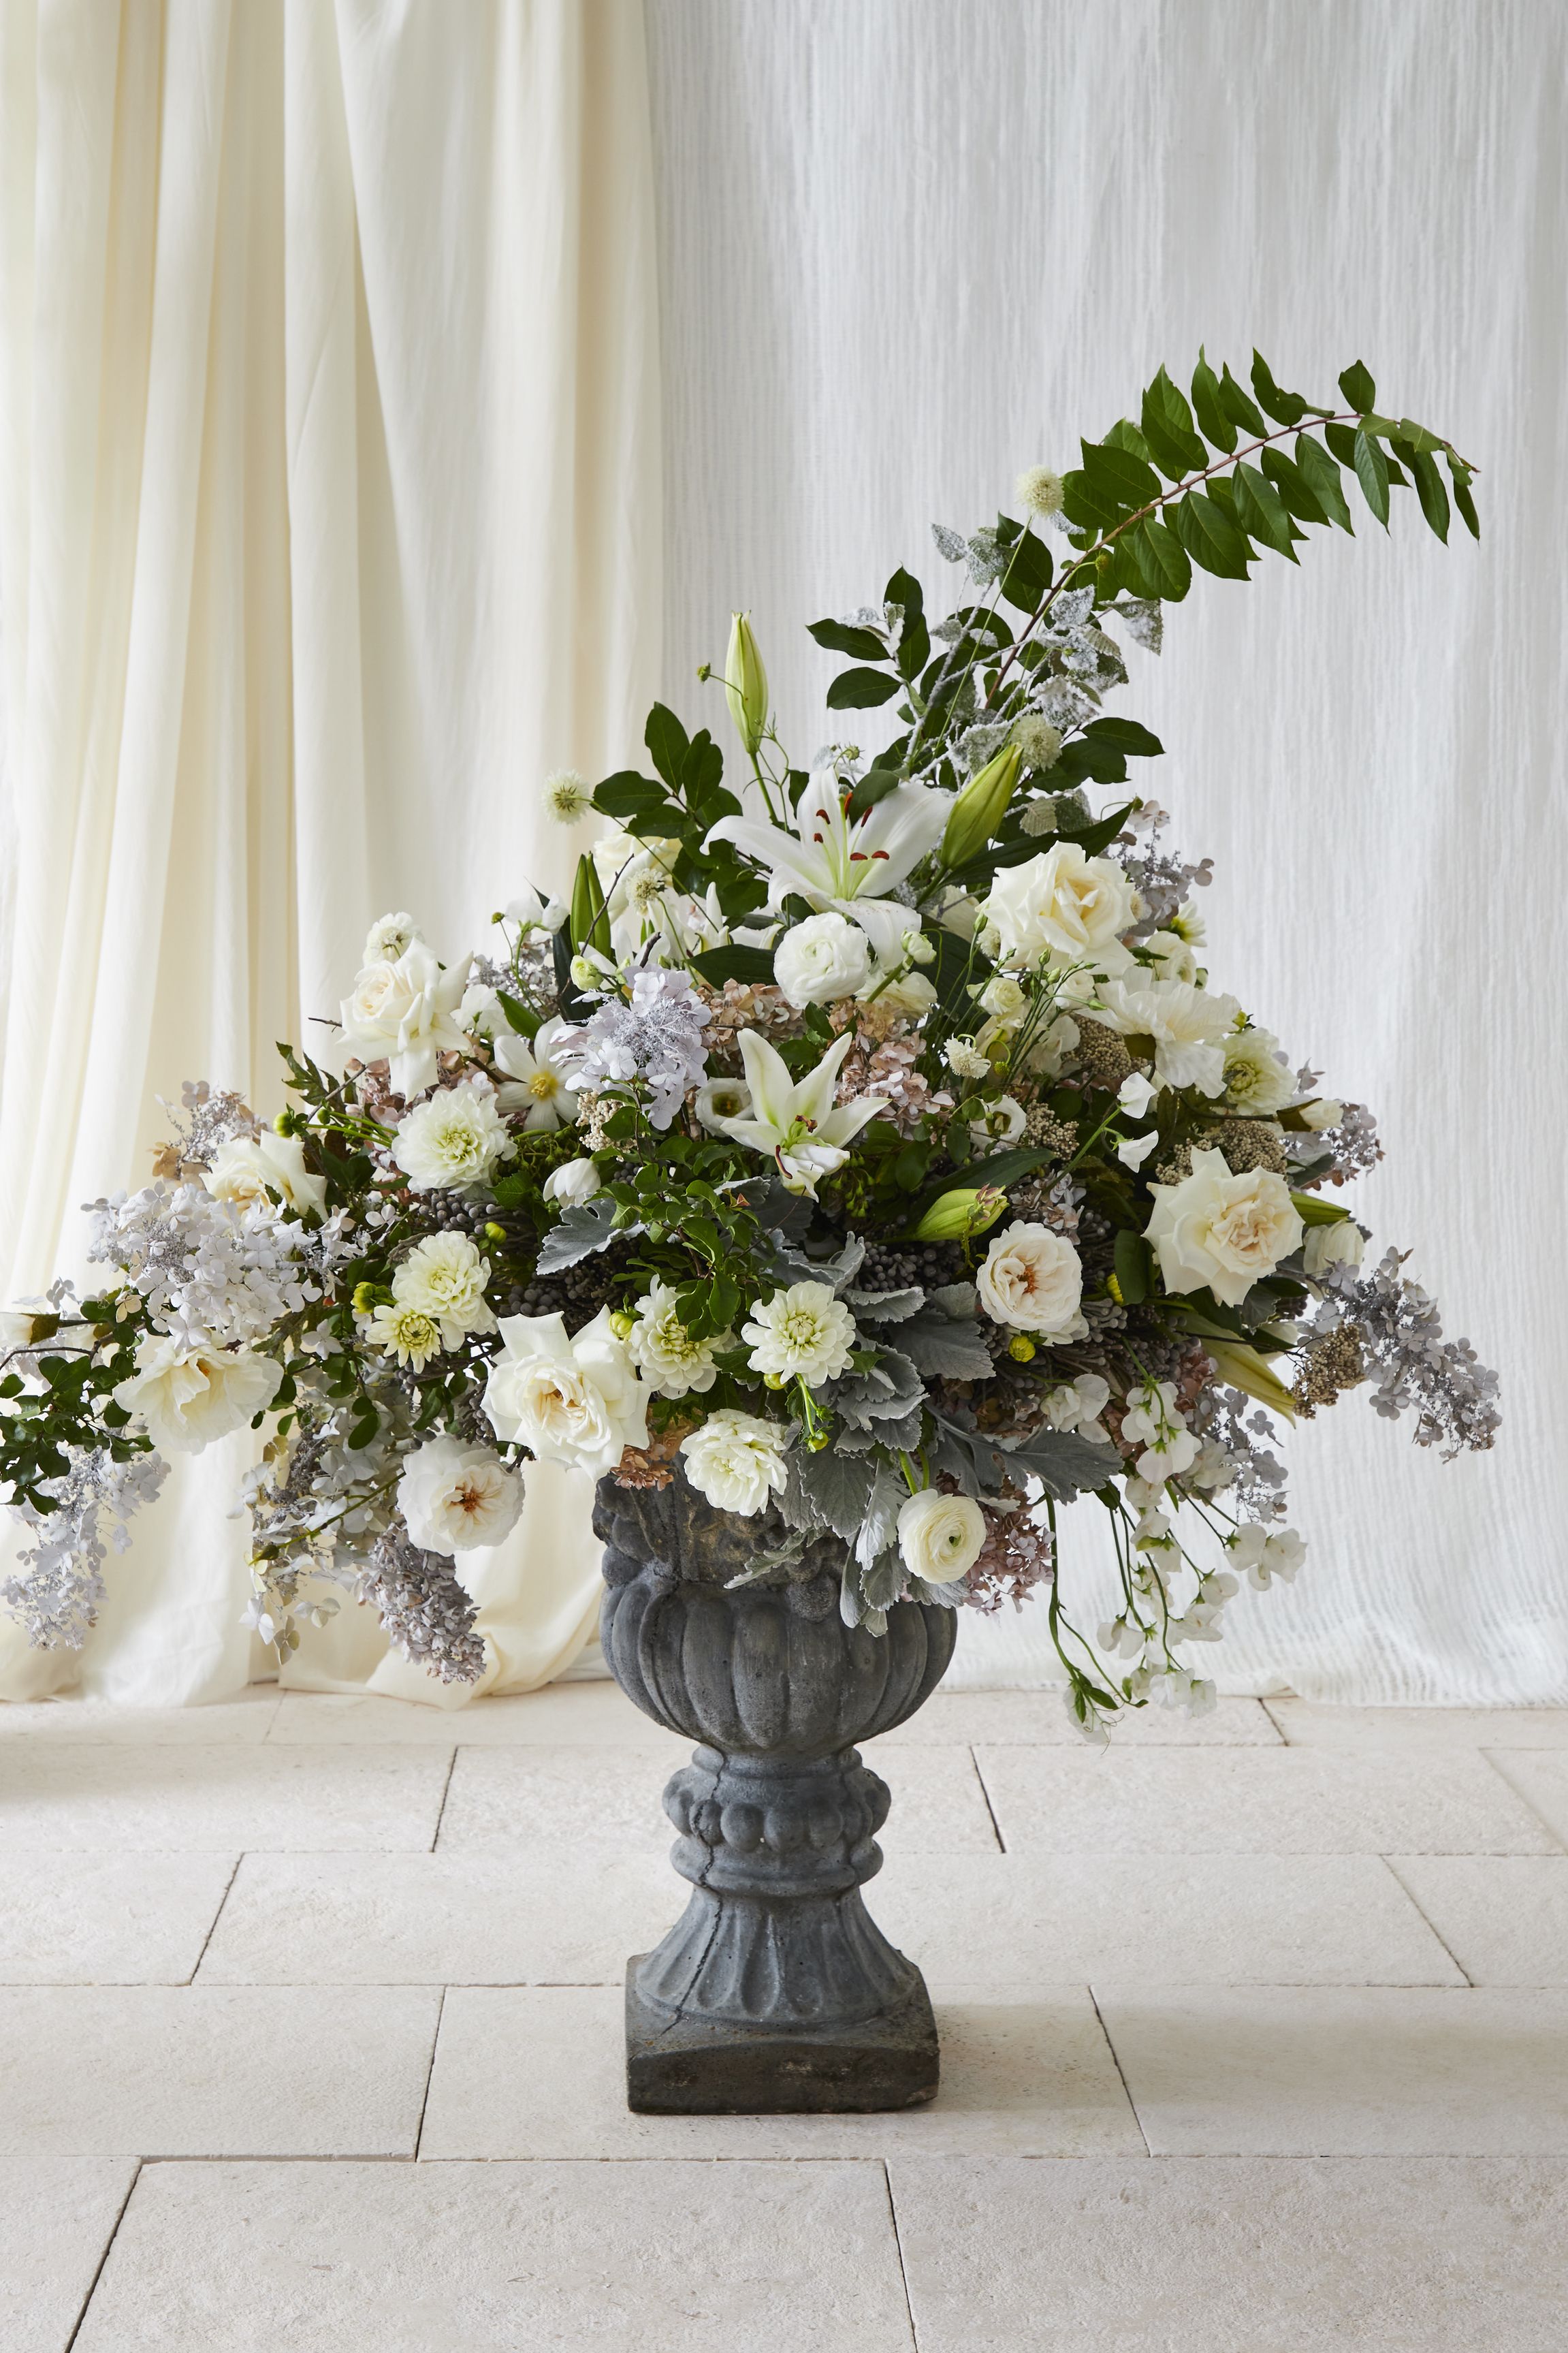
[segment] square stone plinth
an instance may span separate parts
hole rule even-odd
[[[939,2082],[939,2042],[929,1996],[919,1974],[910,1993],[897,2006],[860,2024],[767,2029],[749,2024],[711,2023],[685,2018],[643,1998],[636,1980],[645,1956],[634,1956],[627,1963],[626,1985],[626,2105],[634,2113],[704,2115],[865,2113],[911,2108],[934,2099]]]

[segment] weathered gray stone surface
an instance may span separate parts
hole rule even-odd
[[[620,1687],[650,1717],[698,1743],[691,1764],[672,1776],[664,1802],[679,1833],[671,1859],[693,1889],[684,1915],[652,1953],[634,1957],[627,1973],[628,2102],[635,2110],[696,2114],[902,2108],[933,2097],[939,2071],[935,2029],[921,1973],[888,1942],[866,1911],[859,1890],[882,1864],[875,1835],[888,1815],[889,1791],[854,1746],[906,1720],[935,1687],[952,1652],[953,1613],[936,1607],[898,1604],[881,1638],[844,1625],[837,1609],[839,1540],[818,1538],[803,1577],[728,1591],[725,1584],[760,1547],[759,1525],[715,1512],[677,1478],[666,1490],[629,1492],[602,1481],[594,1524],[606,1544],[600,1639]]]

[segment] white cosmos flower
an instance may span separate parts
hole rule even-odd
[[[965,1495],[950,1495],[930,1487],[910,1495],[900,1509],[897,1528],[900,1555],[910,1574],[935,1585],[965,1577],[984,1546],[986,1532],[984,1517],[978,1504]]]
[[[566,1082],[563,1036],[572,1026],[558,1015],[542,1022],[531,1041],[511,1034],[496,1037],[493,1049],[495,1066],[506,1076],[497,1091],[500,1106],[509,1112],[525,1111],[524,1128],[531,1132],[549,1131],[577,1120],[578,1100]]]
[[[730,1122],[742,1119],[749,1113],[752,1103],[751,1091],[742,1079],[721,1077],[705,1082],[696,1092],[692,1106],[700,1125],[710,1134],[728,1134]]]
[[[992,1241],[975,1280],[982,1310],[995,1323],[1040,1335],[1054,1343],[1082,1335],[1088,1327],[1079,1311],[1082,1293],[1082,1264],[1073,1245],[1041,1224],[1015,1221]]]
[[[681,1441],[679,1449],[688,1482],[716,1509],[749,1517],[762,1511],[773,1493],[782,1493],[786,1483],[787,1427],[736,1409],[726,1409],[714,1413]]]
[[[593,1161],[586,1158],[578,1158],[557,1167],[547,1176],[542,1188],[544,1198],[563,1208],[583,1206],[596,1197],[602,1188],[602,1181]]]
[[[1152,1187],[1154,1207],[1145,1235],[1156,1250],[1165,1290],[1177,1295],[1206,1287],[1222,1304],[1237,1306],[1250,1289],[1300,1245],[1304,1227],[1282,1177],[1260,1167],[1233,1176],[1221,1152],[1206,1149],[1194,1152],[1191,1175],[1173,1187]]]
[[[769,1301],[756,1303],[740,1336],[750,1346],[752,1368],[765,1377],[775,1376],[786,1383],[799,1377],[810,1388],[816,1388],[847,1371],[858,1335],[852,1314],[834,1294],[830,1285],[806,1281],[776,1292]]]
[[[788,1190],[815,1198],[816,1181],[845,1164],[848,1144],[870,1120],[888,1110],[885,1097],[865,1094],[842,1106],[835,1106],[834,1096],[838,1071],[854,1041],[854,1032],[847,1030],[805,1079],[796,1084],[779,1053],[754,1030],[741,1030],[739,1041],[751,1097],[748,1114],[721,1121],[722,1131],[736,1141],[774,1158]]]
[[[871,974],[870,946],[864,929],[836,911],[828,910],[786,930],[774,950],[774,977],[788,1002],[797,1009],[858,995],[866,986]]]
[[[282,1366],[268,1358],[245,1352],[232,1353],[209,1344],[186,1347],[171,1336],[144,1333],[136,1346],[134,1374],[114,1388],[115,1403],[141,1418],[158,1452],[194,1453],[243,1426],[272,1402],[282,1377]]]
[[[1149,1036],[1154,1043],[1154,1073],[1163,1085],[1194,1089],[1211,1097],[1221,1093],[1226,1084],[1226,1041],[1239,1010],[1234,997],[1213,994],[1183,982],[1154,980],[1142,974],[1107,981],[1100,991],[1100,1019],[1123,1035]]]
[[[371,926],[364,945],[362,963],[367,966],[379,962],[395,963],[410,946],[423,938],[415,918],[407,913],[400,911],[384,915]]]
[[[637,1301],[637,1321],[627,1339],[628,1352],[651,1388],[665,1397],[673,1398],[710,1390],[718,1375],[713,1361],[716,1351],[732,1344],[729,1334],[700,1340],[693,1338],[679,1317],[677,1292],[656,1277],[648,1293]]]
[[[1019,866],[998,871],[980,911],[984,921],[997,935],[1001,961],[1031,965],[1045,958],[1054,966],[1088,966],[1107,974],[1123,971],[1132,960],[1118,936],[1135,922],[1133,886],[1121,865],[1106,858],[1087,858],[1079,844],[1061,843]]]
[[[368,962],[357,977],[353,994],[342,1008],[342,1043],[366,1060],[387,1059],[393,1091],[409,1097],[435,1084],[439,1053],[462,1049],[468,1041],[456,1016],[467,988],[469,958],[466,956],[444,971],[430,950],[416,938],[395,959]]]
[[[483,1081],[470,1080],[440,1091],[409,1113],[397,1129],[392,1154],[416,1191],[462,1189],[483,1186],[501,1160],[510,1156],[515,1148],[510,1131],[499,1114],[495,1092]]]
[[[1224,1049],[1225,1099],[1229,1107],[1252,1117],[1268,1117],[1291,1102],[1297,1091],[1293,1075],[1286,1068],[1276,1039],[1265,1029],[1251,1028],[1227,1035]]]
[[[483,1296],[490,1271],[489,1262],[466,1235],[447,1230],[421,1240],[395,1271],[391,1286],[396,1304],[426,1314],[438,1324],[444,1346],[455,1348],[468,1333],[489,1334],[497,1328],[493,1313]]]
[[[448,1556],[499,1545],[517,1523],[523,1498],[522,1482],[490,1449],[444,1437],[427,1442],[407,1457],[397,1489],[397,1504],[414,1543],[424,1550]]]
[[[803,792],[790,828],[741,817],[725,818],[714,827],[707,840],[727,840],[769,872],[771,902],[776,906],[794,892],[819,913],[832,909],[862,923],[879,957],[889,958],[900,950],[903,931],[920,924],[910,911],[897,902],[879,904],[941,840],[952,805],[952,797],[916,784],[899,786],[856,821],[846,816],[850,792],[830,770],[813,776]]]
[[[216,1198],[232,1201],[241,1208],[269,1208],[268,1192],[281,1197],[284,1203],[301,1213],[325,1214],[326,1179],[308,1172],[302,1145],[297,1137],[265,1129],[256,1138],[231,1137],[219,1149],[203,1179],[206,1190]]]
[[[1304,1271],[1310,1277],[1320,1277],[1331,1265],[1341,1263],[1359,1267],[1363,1259],[1365,1237],[1354,1220],[1349,1218],[1331,1223],[1314,1225],[1307,1229],[1303,1247]]]
[[[484,1397],[485,1411],[502,1440],[523,1445],[537,1457],[580,1469],[596,1478],[615,1469],[626,1445],[647,1446],[648,1390],[637,1377],[627,1349],[610,1327],[607,1307],[574,1336],[567,1336],[561,1314],[501,1319],[503,1350],[491,1367]]]

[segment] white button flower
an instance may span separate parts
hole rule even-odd
[[[670,1399],[710,1390],[718,1376],[712,1358],[719,1349],[732,1344],[729,1334],[700,1341],[692,1336],[679,1319],[678,1293],[659,1278],[655,1278],[649,1291],[637,1301],[637,1320],[626,1340],[629,1353],[651,1388]]]
[[[868,1121],[888,1110],[886,1098],[869,1093],[837,1108],[833,1099],[837,1075],[855,1037],[847,1030],[809,1074],[796,1084],[779,1053],[754,1030],[742,1030],[738,1037],[751,1097],[750,1113],[720,1121],[723,1132],[748,1147],[772,1155],[789,1191],[815,1198],[816,1182],[846,1163],[848,1145]]]
[[[1043,1225],[1016,1221],[993,1240],[975,1280],[982,1310],[995,1323],[1039,1335],[1052,1344],[1083,1335],[1088,1326],[1080,1314],[1082,1266],[1074,1246]]]
[[[615,1469],[626,1445],[647,1446],[648,1390],[637,1377],[627,1350],[611,1328],[606,1307],[572,1338],[566,1335],[562,1315],[504,1318],[500,1325],[504,1345],[490,1372],[484,1397],[485,1411],[500,1439],[525,1446],[536,1457],[585,1471],[595,1479]]]
[[[439,1092],[409,1113],[399,1125],[393,1149],[394,1157],[416,1191],[471,1188],[484,1186],[500,1161],[510,1157],[515,1149],[510,1130],[498,1113],[496,1095],[486,1082],[472,1079]]]
[[[425,1550],[447,1556],[499,1545],[517,1523],[523,1499],[522,1481],[490,1449],[444,1437],[427,1442],[407,1457],[397,1489],[397,1505],[415,1544]]]
[[[1251,1288],[1300,1245],[1304,1227],[1283,1179],[1273,1172],[1257,1168],[1234,1176],[1218,1150],[1194,1151],[1191,1175],[1175,1186],[1153,1186],[1153,1209],[1145,1235],[1156,1250],[1165,1290],[1177,1295],[1206,1287],[1221,1304],[1237,1306]]]
[[[577,1120],[578,1098],[566,1082],[567,1049],[563,1041],[571,1025],[559,1016],[542,1022],[531,1041],[512,1034],[497,1035],[493,1048],[496,1068],[506,1075],[496,1094],[502,1111],[525,1113],[524,1128],[531,1132],[547,1132]]]
[[[415,938],[395,959],[369,961],[357,977],[353,994],[342,1008],[342,1040],[348,1049],[366,1060],[388,1060],[392,1090],[407,1097],[418,1093],[435,1083],[440,1052],[463,1049],[467,1041],[457,1015],[468,986],[468,956],[444,970],[429,949]]]
[[[772,1494],[783,1492],[786,1482],[786,1455],[790,1433],[786,1427],[736,1409],[726,1409],[712,1414],[681,1441],[679,1450],[689,1484],[716,1509],[751,1518],[763,1509]]]
[[[809,1388],[816,1388],[847,1371],[858,1335],[853,1316],[826,1284],[806,1281],[775,1293],[768,1302],[756,1303],[740,1335],[751,1349],[750,1362],[753,1370],[784,1384],[801,1377]]]
[[[469,1333],[487,1334],[496,1330],[495,1317],[483,1294],[489,1277],[489,1264],[468,1237],[454,1230],[422,1239],[395,1270],[392,1283],[395,1303],[430,1316],[438,1324],[444,1347],[456,1348]]]

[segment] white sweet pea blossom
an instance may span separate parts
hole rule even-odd
[[[1218,1096],[1226,1083],[1226,1041],[1239,1010],[1234,998],[1207,992],[1183,982],[1157,980],[1140,974],[1106,982],[1100,992],[1099,1018],[1124,1035],[1149,1036],[1154,1042],[1154,1075],[1163,1084]]]
[[[1304,1227],[1282,1177],[1259,1167],[1234,1176],[1218,1150],[1194,1151],[1191,1175],[1173,1187],[1153,1186],[1153,1210],[1145,1234],[1158,1256],[1162,1279],[1167,1291],[1177,1295],[1206,1287],[1223,1305],[1238,1305],[1255,1283],[1269,1273],[1300,1245]]]
[[[515,1148],[510,1132],[500,1116],[495,1092],[484,1080],[470,1080],[439,1091],[407,1114],[397,1129],[392,1154],[416,1191],[471,1188],[484,1185],[500,1161],[511,1155]]]
[[[357,976],[353,993],[342,1007],[342,1041],[351,1051],[368,1060],[386,1059],[393,1090],[405,1096],[417,1094],[436,1082],[439,1053],[464,1049],[467,1040],[457,1016],[468,986],[468,956],[444,970],[429,949],[415,938],[395,959],[369,961]]]
[[[1160,1091],[1149,1077],[1135,1071],[1122,1082],[1118,1091],[1117,1101],[1120,1107],[1133,1117],[1143,1117]]]
[[[751,1098],[749,1113],[717,1122],[724,1133],[742,1144],[773,1157],[788,1190],[815,1198],[816,1182],[846,1163],[849,1143],[871,1119],[887,1111],[886,1099],[867,1093],[839,1107],[833,1103],[838,1071],[855,1039],[847,1029],[805,1078],[796,1084],[779,1053],[754,1030],[742,1030],[738,1038]]]
[[[447,1556],[497,1546],[510,1531],[520,1515],[523,1496],[522,1481],[489,1449],[443,1437],[426,1442],[407,1457],[397,1488],[397,1504],[414,1543],[423,1549]]]
[[[808,1281],[791,1285],[755,1305],[740,1335],[751,1350],[749,1361],[753,1370],[784,1385],[799,1377],[810,1388],[816,1388],[847,1371],[858,1336],[852,1314],[834,1294],[830,1285]]]
[[[1197,1460],[1201,1442],[1190,1432],[1176,1407],[1176,1390],[1171,1382],[1148,1382],[1130,1398],[1121,1428],[1123,1441],[1143,1447],[1135,1462],[1139,1478],[1154,1484],[1182,1475]]]
[[[648,1390],[638,1378],[627,1349],[611,1328],[607,1307],[573,1337],[566,1335],[562,1315],[504,1318],[500,1324],[504,1348],[492,1366],[484,1395],[485,1412],[502,1440],[525,1446],[536,1457],[579,1469],[596,1478],[616,1468],[626,1445],[646,1446]]]
[[[279,1363],[247,1351],[230,1352],[212,1345],[184,1346],[174,1337],[147,1332],[137,1342],[134,1374],[117,1385],[112,1394],[118,1405],[141,1419],[159,1453],[195,1453],[239,1428],[271,1403],[283,1376]]]
[[[1044,1404],[1046,1419],[1056,1430],[1079,1433],[1098,1440],[1105,1440],[1107,1432],[1100,1418],[1110,1398],[1110,1385],[1101,1376],[1082,1373],[1071,1383],[1061,1385],[1047,1395]]]
[[[571,1026],[558,1015],[542,1022],[531,1041],[511,1034],[497,1035],[493,1048],[494,1066],[504,1075],[496,1095],[502,1111],[525,1113],[523,1126],[529,1132],[546,1132],[575,1121],[578,1110],[577,1097],[567,1083],[564,1037]]]
[[[717,1509],[747,1517],[755,1516],[786,1483],[786,1454],[790,1434],[787,1427],[731,1408],[714,1413],[680,1442],[679,1450],[688,1483]]]
[[[1115,1147],[1118,1158],[1131,1170],[1139,1170],[1158,1142],[1158,1130],[1152,1130],[1143,1135],[1119,1139]]]
[[[778,906],[791,893],[802,897],[817,913],[834,910],[861,924],[879,958],[901,957],[902,934],[919,923],[910,909],[885,898],[942,839],[952,798],[922,785],[900,785],[858,820],[846,815],[850,793],[831,771],[823,771],[807,782],[789,828],[739,816],[721,819],[707,839],[729,841],[770,873],[770,903]]]
[[[533,886],[526,885],[519,894],[508,902],[503,913],[504,920],[517,924],[524,930],[542,929],[553,935],[567,919],[569,910],[565,903],[554,898],[546,901]]]

